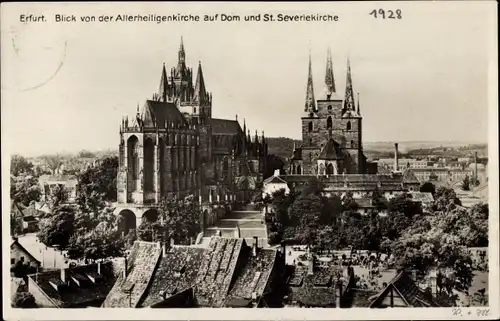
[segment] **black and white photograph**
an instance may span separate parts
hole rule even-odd
[[[496,3],[487,1],[389,2],[234,3],[168,2],[92,3],[2,3],[1,11],[1,107],[2,131],[3,305],[7,320],[124,318],[131,319],[362,319],[459,318],[490,319],[499,318],[497,28]],[[75,314],[58,309],[79,309]]]

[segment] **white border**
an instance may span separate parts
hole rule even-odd
[[[79,309],[75,311],[71,309],[42,309],[30,310],[14,309],[10,308],[9,259],[9,232],[7,215],[10,211],[9,193],[10,161],[9,145],[16,142],[2,138],[2,191],[3,251],[3,296],[4,319],[9,320],[68,320],[72,319],[93,320],[109,319],[116,320],[148,319],[153,320],[228,320],[232,319],[247,320],[293,319],[297,320],[310,319],[318,320],[363,319],[383,319],[387,320],[413,318],[424,320],[431,319],[493,319],[499,317],[499,294],[500,286],[496,286],[499,282],[499,249],[498,192],[498,97],[497,93],[498,83],[497,20],[494,5],[492,1],[489,17],[485,17],[491,22],[490,30],[489,98],[489,202],[490,210],[489,287],[490,314],[486,317],[477,317],[477,308],[460,308],[461,315],[456,315],[457,311],[451,308],[421,308],[367,309],[363,308],[341,309],[317,309],[295,308],[271,309],[156,309]],[[211,3],[210,10],[216,6],[233,9],[237,7],[242,11],[246,8],[281,8],[298,7],[307,8],[309,4],[299,3],[240,4],[230,3]],[[208,4],[194,3],[170,3],[170,5],[180,8],[189,6],[193,7],[208,6]],[[19,3],[8,4],[1,3],[1,18],[6,17],[8,10]],[[359,3],[337,3],[333,6],[351,7],[363,5]],[[399,6],[419,6],[423,4],[397,2]],[[137,6],[137,3],[121,3],[112,5],[129,6]],[[481,1],[471,1],[471,5],[486,5]],[[111,4],[93,3],[84,6],[102,6]],[[39,7],[47,5],[39,3],[30,5]],[[85,5],[84,4],[61,4],[65,6],[74,5]],[[6,41],[2,32],[2,45]],[[144,2],[140,5],[157,5]],[[2,24],[2,31],[6,30],[6,25]],[[6,111],[2,108],[2,120]],[[436,2],[426,2],[427,5],[432,5]],[[379,6],[383,4],[372,3],[373,6]],[[385,1],[384,6],[393,3]],[[9,63],[2,59],[1,64]],[[421,23],[425,23],[424,16]],[[3,122],[2,125],[10,125]],[[324,6],[331,5],[323,3]]]

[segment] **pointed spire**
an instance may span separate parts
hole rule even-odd
[[[344,110],[350,110],[354,111],[355,109],[355,104],[353,92],[353,88],[351,74],[350,60],[348,56],[347,63],[347,68],[346,85],[346,89],[344,101]]]
[[[183,37],[181,35],[181,41],[179,50],[178,54],[179,62],[184,62],[185,60],[185,53],[183,41]]]
[[[311,53],[309,53],[309,67],[308,74],[307,87],[305,103],[305,111],[307,112],[311,112],[315,111],[315,107],[314,90],[313,85],[312,70]]]
[[[325,76],[326,94],[328,100],[336,91],[334,78],[333,69],[333,65],[332,60],[331,51],[330,47],[328,47],[327,53],[327,57],[326,74]]]
[[[200,103],[200,104],[205,102],[207,97],[206,89],[205,87],[203,74],[201,64],[201,60],[199,63],[194,93],[193,100]]]
[[[159,100],[165,102],[166,102],[167,98],[168,86],[168,79],[165,66],[165,63],[163,63],[163,65],[160,82],[159,88],[157,96],[157,100]]]
[[[243,134],[247,133],[246,132],[246,120],[244,117],[243,126]]]
[[[359,93],[357,93],[357,112],[358,116],[361,116],[360,109],[360,104]]]

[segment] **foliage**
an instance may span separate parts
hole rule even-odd
[[[87,212],[98,213],[106,206],[106,202],[112,202],[116,201],[117,193],[116,183],[117,185],[118,157],[105,157],[98,166],[89,168],[78,175],[78,182],[76,190],[77,198],[77,203],[80,207],[82,211]]]
[[[35,308],[37,307],[34,296],[29,292],[16,292],[12,300],[12,306],[15,308]]]
[[[404,193],[399,195],[398,195],[391,199],[387,204],[387,208],[389,212],[401,213],[411,218],[415,215],[422,213],[422,209],[420,203],[412,201],[408,193]]]
[[[372,192],[371,197],[371,201],[373,206],[375,206],[376,210],[380,211],[386,209],[387,207],[387,200],[382,192],[377,188]]]
[[[78,158],[95,158],[96,156],[95,154],[89,151],[85,150],[81,150],[77,155]]]
[[[191,195],[182,200],[172,199],[162,200],[158,209],[158,219],[152,222],[144,219],[137,231],[138,238],[145,241],[150,240],[161,241],[165,242],[172,239],[176,242],[187,243],[190,238],[195,238],[200,228],[201,209],[195,200],[194,196]]]
[[[274,173],[275,170],[279,169],[280,173],[280,175],[285,174],[284,168],[285,164],[285,163],[282,157],[277,156],[273,154],[270,154],[266,156],[264,172],[263,174],[264,178],[271,177]]]
[[[24,175],[33,175],[34,173],[33,168],[33,164],[24,157],[19,155],[13,155],[11,158],[11,165],[10,169],[11,175],[15,176]]]
[[[53,175],[54,174],[55,174],[58,168],[59,168],[63,161],[63,158],[59,155],[47,155],[42,157],[44,160],[47,166]]]
[[[281,240],[281,235],[277,232],[271,232],[268,236],[268,242],[271,246],[272,245],[280,244]]]
[[[48,202],[51,209],[59,206],[67,202],[69,197],[69,192],[64,186],[60,185],[56,185],[56,186],[49,190],[47,197]]]
[[[42,192],[38,184],[38,179],[31,175],[21,175],[13,178],[11,175],[10,186],[10,196],[12,201],[20,203],[25,206],[29,206],[32,201],[40,201]]]
[[[289,138],[281,137],[266,137],[266,141],[268,144],[268,150],[269,154],[273,154],[282,159],[286,159],[286,158],[291,156],[293,148],[294,142],[299,147],[301,143],[301,140],[294,140]]]
[[[67,250],[68,257],[71,259],[79,259],[83,258],[93,260],[102,259],[112,257],[118,257],[123,255],[125,246],[126,239],[120,235],[119,231],[115,228],[107,228],[97,228],[82,234],[74,234],[71,238]]]
[[[456,194],[454,190],[449,188],[443,187],[439,187],[436,191],[434,198],[434,202],[432,208],[435,211],[448,211],[458,206],[462,205]]]
[[[12,265],[10,270],[14,277],[21,278],[25,278],[27,275],[32,274],[37,272],[37,268],[30,265],[29,263],[25,264],[21,261],[17,261],[13,267]]]
[[[434,195],[436,191],[436,188],[434,184],[430,182],[424,182],[420,187],[419,191],[421,192],[428,193],[432,193],[430,194]]]
[[[466,175],[463,180],[462,182],[461,189],[465,191],[469,191],[470,189],[470,187],[471,183],[468,175]]]
[[[352,192],[348,191],[342,198],[342,207],[344,211],[355,211],[358,207],[358,205],[354,199],[353,196]]]
[[[70,205],[63,205],[53,209],[53,215],[49,218],[42,219],[40,222],[40,229],[37,235],[38,239],[44,244],[48,246],[52,246],[57,245],[64,249],[68,245],[70,237],[71,237],[74,231],[74,222],[76,209]]]

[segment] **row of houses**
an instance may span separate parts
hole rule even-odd
[[[307,263],[303,265],[285,265],[285,247],[263,248],[256,242],[249,247],[244,239],[218,237],[214,236],[207,247],[185,246],[136,241],[128,257],[124,259],[97,263],[31,274],[27,278],[27,290],[33,295],[38,306],[46,308],[78,308],[87,307],[120,308],[229,307],[250,307],[257,308],[293,306],[302,307],[368,307],[379,308],[391,306],[396,307],[447,306],[416,285],[409,273],[402,271],[395,273],[391,280],[375,291],[361,287],[354,269],[349,263],[321,262],[309,253]]]

